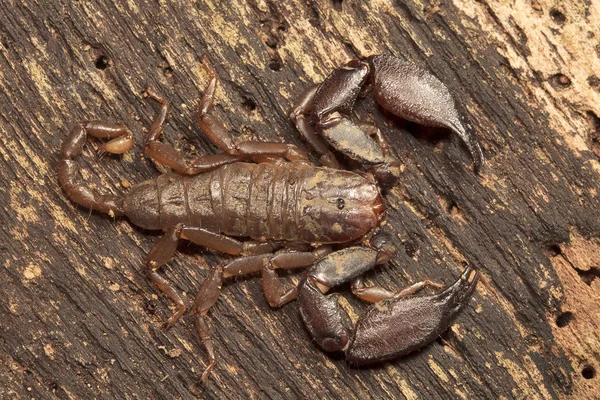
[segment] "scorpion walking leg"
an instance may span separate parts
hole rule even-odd
[[[318,255],[312,252],[296,252],[293,253],[265,254],[241,257],[233,261],[224,267],[220,266],[214,268],[211,274],[205,279],[197,293],[192,310],[198,332],[209,359],[209,364],[203,373],[201,379],[204,384],[214,368],[216,361],[212,339],[211,328],[207,316],[209,310],[216,302],[220,293],[223,279],[232,276],[268,270],[266,265],[273,264],[273,268],[298,268],[312,265]],[[273,307],[281,306],[296,298],[296,287],[286,292],[282,290],[281,285],[276,280],[276,276],[263,276],[263,285],[265,296]]]
[[[311,266],[320,258],[321,258],[330,251],[328,247],[323,247],[310,252],[306,251],[289,251],[283,250],[277,253],[256,255],[244,257],[234,260],[224,268],[223,276],[226,278],[232,276],[236,276],[259,272],[261,273],[262,284],[265,297],[270,306],[275,308],[280,307],[295,299],[297,294],[297,286],[287,290],[284,289],[275,269],[293,269],[306,268]]]
[[[217,146],[232,156],[238,157],[238,159],[251,159],[257,161],[261,161],[270,156],[281,157],[285,158],[290,161],[308,161],[308,157],[306,153],[295,145],[283,143],[269,142],[247,141],[236,144],[231,134],[227,131],[221,122],[209,114],[214,102],[214,95],[218,81],[217,76],[211,71],[212,78],[204,93],[199,105],[198,112],[198,124],[206,136]]]
[[[365,287],[361,276],[352,281],[351,287],[352,293],[361,300],[373,303],[397,297],[406,297],[416,293],[421,290],[427,287],[430,287],[441,290],[445,288],[444,285],[427,279],[422,281],[417,282],[407,287],[397,291],[391,291],[380,286]]]
[[[185,312],[187,308],[187,306],[183,298],[177,291],[172,284],[158,273],[158,269],[172,258],[176,250],[179,239],[186,239],[191,241],[196,244],[225,253],[237,255],[245,251],[246,247],[243,243],[229,237],[197,227],[186,227],[179,223],[178,225],[168,230],[152,249],[147,258],[145,270],[149,278],[155,287],[162,293],[172,300],[177,306],[177,311],[165,322],[163,326],[165,330],[170,329]]]
[[[209,361],[208,365],[202,374],[201,380],[204,384],[216,364],[216,359],[212,340],[211,327],[207,318],[207,314],[209,310],[216,302],[221,291],[223,275],[223,269],[220,265],[213,269],[211,274],[205,279],[197,293],[192,310],[194,317],[197,330],[204,347],[208,355]]]
[[[177,306],[177,311],[163,324],[163,328],[167,330],[171,328],[186,310],[187,306],[183,298],[168,280],[158,274],[158,269],[169,261],[175,253],[183,226],[179,225],[166,232],[153,248],[147,257],[145,271],[152,284],[162,293],[172,300]]]
[[[304,139],[320,156],[320,161],[322,165],[333,168],[339,168],[339,164],[334,154],[329,150],[329,146],[315,130],[308,119],[312,110],[313,99],[321,84],[314,84],[301,94],[294,105],[291,113],[290,118]]]
[[[149,87],[145,89],[149,97],[155,100],[161,104],[160,110],[153,122],[149,132],[146,138],[145,147],[146,152],[153,160],[174,170],[180,173],[188,175],[192,175],[211,170],[230,163],[240,160],[240,157],[233,156],[229,154],[206,155],[193,159],[189,158],[179,150],[168,144],[159,141],[168,112],[169,105],[168,101],[151,88]]]
[[[62,188],[71,200],[85,207],[115,216],[123,215],[122,197],[118,196],[97,194],[79,179],[79,166],[74,159],[82,153],[88,134],[97,138],[111,140],[101,145],[100,150],[116,154],[122,154],[131,148],[133,144],[133,134],[123,123],[108,123],[97,121],[78,123],[73,128],[69,137],[64,143],[61,150],[61,158],[59,162],[59,180]]]

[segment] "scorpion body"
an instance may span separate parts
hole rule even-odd
[[[320,85],[313,85],[301,95],[290,116],[306,141],[317,153],[322,166],[313,165],[303,150],[291,144],[236,141],[220,122],[209,115],[217,82],[216,74],[209,68],[212,78],[199,104],[198,123],[205,135],[225,153],[190,159],[170,145],[159,141],[168,112],[168,102],[151,89],[146,89],[147,94],[162,105],[146,137],[145,151],[156,163],[172,168],[171,172],[133,186],[125,196],[99,194],[80,178],[77,160],[89,136],[107,140],[99,149],[114,154],[122,154],[133,146],[133,134],[124,124],[94,121],[76,124],[61,148],[59,179],[62,188],[71,200],[85,207],[115,216],[124,216],[141,228],[165,232],[146,257],[145,272],[153,285],[176,304],[177,309],[163,327],[170,328],[188,308],[188,302],[158,271],[175,254],[180,238],[238,258],[226,264],[214,266],[199,288],[191,309],[199,335],[210,361],[201,377],[204,383],[217,362],[207,313],[220,295],[223,278],[260,272],[265,297],[271,307],[279,307],[298,298],[300,313],[313,340],[325,351],[343,351],[350,363],[362,365],[400,356],[426,345],[448,328],[474,291],[480,273],[469,266],[454,284],[446,287],[426,279],[398,291],[363,284],[362,273],[390,260],[396,253],[393,238],[382,232],[387,209],[378,186],[392,187],[398,178],[399,164],[386,140],[375,126],[353,123],[349,114],[358,95],[370,88],[385,108],[412,120],[435,126],[445,126],[457,132],[465,142],[473,157],[476,171],[483,165],[483,156],[474,135],[463,126],[446,87],[427,72],[393,57],[377,56],[367,63],[356,60],[336,70]],[[350,329],[334,295],[329,295],[328,290],[350,282],[353,295],[365,301],[378,304],[362,315]],[[276,269],[307,269],[297,286],[284,290]],[[362,166],[362,172],[340,170],[338,161],[330,146]],[[414,99],[390,90],[394,80],[423,91]],[[414,298],[409,296],[428,286],[444,290],[436,295]]]
[[[124,213],[132,223],[145,229],[166,230],[180,224],[199,227],[230,236],[246,237],[263,242],[267,240],[325,244],[350,242],[363,236],[377,227],[384,214],[385,206],[375,182],[353,172],[317,167],[301,162],[280,164],[262,163],[258,164],[235,162],[195,176],[184,176],[176,174],[165,174],[137,185],[128,192],[123,201]]]

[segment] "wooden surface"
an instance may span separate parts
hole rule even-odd
[[[498,0],[398,1],[316,1],[290,2],[233,0],[229,2],[109,1],[0,1],[0,377],[0,398],[275,398],[522,399],[593,399],[600,391],[600,207],[600,77],[600,3],[596,0],[579,2],[544,0],[507,2]],[[188,315],[166,335],[159,327],[173,306],[153,289],[142,274],[143,260],[158,236],[131,226],[125,219],[115,220],[74,206],[59,189],[56,176],[59,147],[75,122],[92,119],[123,121],[137,134],[135,150],[121,157],[98,159],[90,144],[81,160],[86,178],[107,192],[122,193],[132,183],[155,177],[158,172],[144,155],[141,140],[157,107],[140,96],[146,82],[165,95],[173,105],[166,133],[170,142],[199,154],[216,151],[194,126],[193,110],[209,77],[199,59],[205,53],[222,80],[214,113],[238,134],[303,145],[287,117],[292,101],[303,89],[349,59],[385,52],[402,55],[435,73],[460,100],[483,145],[488,162],[480,178],[469,169],[469,156],[460,141],[445,132],[425,130],[382,115],[371,99],[360,103],[357,117],[371,116],[391,140],[405,166],[401,183],[387,196],[390,222],[398,231],[401,251],[392,262],[368,275],[368,280],[396,288],[426,277],[449,283],[459,275],[463,261],[481,266],[483,278],[472,301],[449,331],[419,353],[372,369],[351,369],[342,358],[325,355],[310,342],[294,303],[279,310],[269,310],[256,277],[229,282],[211,313],[219,363],[205,388],[198,381],[207,359]],[[191,297],[210,268],[223,258],[185,243],[164,274]],[[365,307],[348,296],[347,309],[359,313]]]

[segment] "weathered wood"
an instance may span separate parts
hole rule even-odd
[[[255,0],[222,2],[50,2],[2,0],[0,10],[0,221],[0,375],[0,398],[248,398],[297,398],[303,396],[330,398],[594,398],[600,391],[600,272],[600,173],[599,2],[562,2],[543,0],[512,3],[490,0],[441,2],[339,1],[280,2]],[[402,182],[387,196],[391,208],[388,221],[399,231],[402,251],[392,262],[367,276],[372,281],[395,288],[426,277],[449,283],[458,275],[463,261],[480,265],[484,276],[474,298],[453,327],[437,341],[417,354],[370,369],[354,369],[338,358],[325,355],[310,342],[293,303],[280,310],[269,310],[257,278],[229,282],[211,313],[219,362],[206,388],[198,380],[207,359],[189,317],[165,334],[160,328],[172,305],[157,294],[141,273],[143,260],[158,236],[74,206],[59,189],[56,177],[59,146],[76,122],[93,119],[123,121],[136,132],[136,150],[119,158],[98,160],[90,150],[82,160],[87,178],[107,191],[121,193],[128,185],[157,175],[139,144],[156,107],[140,95],[147,82],[168,98],[173,106],[166,133],[172,143],[202,153],[216,150],[197,130],[192,112],[209,77],[199,59],[205,53],[222,80],[214,113],[238,134],[303,145],[288,118],[290,104],[303,89],[349,59],[384,52],[402,55],[433,72],[459,98],[482,142],[489,163],[480,178],[470,171],[468,154],[457,139],[443,132],[420,129],[386,116],[369,99],[359,104],[358,115],[371,115],[392,142],[405,165]],[[186,244],[165,270],[165,275],[190,297],[220,256]],[[364,306],[349,298],[348,310],[358,313]]]

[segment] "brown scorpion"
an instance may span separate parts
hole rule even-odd
[[[179,239],[239,257],[225,265],[215,265],[201,285],[191,308],[199,336],[208,355],[209,362],[201,377],[205,383],[216,362],[207,313],[219,296],[224,278],[260,272],[265,297],[272,307],[279,307],[297,298],[302,318],[314,341],[325,351],[343,351],[347,360],[356,366],[373,363],[404,355],[429,343],[447,329],[470,298],[480,275],[474,267],[467,267],[457,281],[436,295],[417,297],[409,296],[427,286],[443,289],[441,285],[426,279],[396,292],[376,286],[365,286],[361,278],[363,273],[390,260],[396,251],[390,236],[383,232],[386,209],[378,184],[389,187],[398,179],[399,165],[385,139],[375,126],[352,123],[349,115],[358,96],[373,91],[378,102],[386,109],[404,118],[427,125],[447,127],[459,134],[471,152],[477,172],[484,162],[481,150],[474,136],[462,122],[446,86],[426,71],[396,57],[382,55],[369,58],[366,62],[356,60],[336,70],[321,84],[312,86],[301,96],[292,112],[292,118],[304,138],[319,153],[322,166],[314,165],[303,150],[294,145],[273,142],[237,141],[220,122],[209,114],[218,80],[210,68],[211,79],[200,102],[197,118],[201,131],[225,153],[190,158],[168,144],[159,141],[169,109],[167,100],[148,87],[146,93],[162,105],[146,137],[145,152],[156,162],[170,168],[170,172],[132,187],[124,197],[98,194],[81,180],[75,158],[81,154],[88,135],[107,140],[99,149],[114,154],[122,154],[133,146],[133,134],[124,124],[93,121],[76,124],[60,150],[59,177],[61,187],[72,201],[85,207],[115,216],[124,216],[141,228],[165,232],[147,256],[145,271],[153,285],[177,305],[177,310],[163,325],[169,329],[189,307],[183,296],[157,271],[174,256]],[[362,300],[377,304],[361,315],[353,328],[348,328],[335,296],[328,291],[349,281],[353,293]],[[284,289],[275,270],[308,269],[296,288]],[[339,163],[329,146],[363,166],[364,171],[355,172],[338,169]]]

